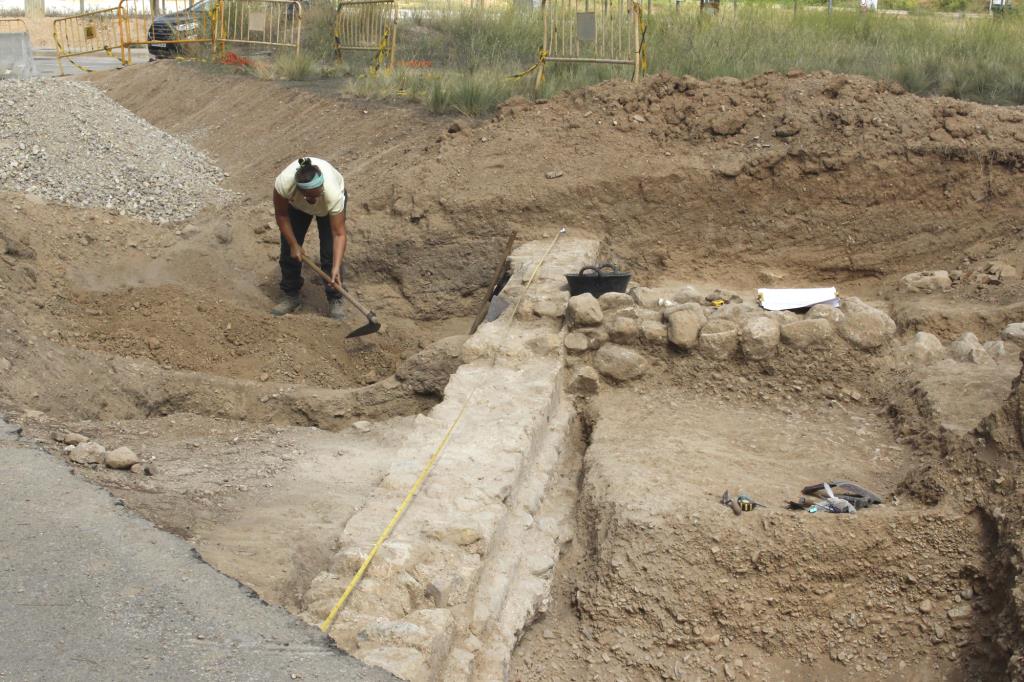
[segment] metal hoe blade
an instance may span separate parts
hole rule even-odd
[[[378,332],[381,328],[381,324],[374,313],[359,302],[358,299],[342,287],[337,287],[332,283],[330,278],[313,260],[307,256],[303,255],[303,261],[319,276],[346,299],[363,315],[367,318],[368,323],[354,330],[347,335],[346,338],[352,338],[366,335]]]
[[[368,322],[364,325],[354,330],[347,334],[346,338],[353,338],[375,333],[379,331],[381,327],[381,323],[377,320],[375,315],[368,316]]]

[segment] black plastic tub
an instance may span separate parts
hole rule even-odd
[[[596,297],[609,292],[625,293],[627,287],[631,277],[631,273],[619,271],[615,264],[605,263],[597,266],[587,266],[581,269],[579,273],[566,275],[571,296],[589,293]]]

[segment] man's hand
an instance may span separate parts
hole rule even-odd
[[[342,282],[341,277],[340,270],[332,270],[331,275],[331,281],[332,285],[339,289],[342,287]]]
[[[296,260],[302,262],[304,254],[301,244],[296,243],[291,246],[291,257]]]

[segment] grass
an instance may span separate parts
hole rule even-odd
[[[953,22],[933,16],[896,17],[876,14],[835,13],[831,16],[810,12],[793,15],[752,8],[738,12],[735,16],[710,20],[681,16],[657,18],[650,23],[650,55],[652,70],[709,78],[719,76],[748,77],[767,70],[829,70],[898,81],[911,92],[923,95],[945,95],[992,104],[1024,104],[1024,21],[1020,17]]]
[[[318,62],[308,53],[298,53],[288,50],[279,54],[274,61],[271,71],[274,77],[285,80],[296,81],[312,80],[320,76],[320,68]]]
[[[692,75],[705,79],[723,76],[745,78],[770,70],[827,70],[901,82],[908,91],[923,95],[944,95],[991,104],[1020,105],[1024,103],[1024,16],[1013,16],[956,21],[936,15],[897,16],[860,12],[783,11],[762,5],[740,4],[735,12],[726,3],[718,17],[701,16],[696,12],[657,12],[648,20],[649,71]],[[518,81],[509,77],[534,63],[541,38],[540,14],[511,9],[500,12],[464,9],[417,16],[400,23],[397,60],[402,64],[429,65],[429,68],[403,68],[368,76],[368,57],[345,58],[346,90],[368,97],[405,97],[421,102],[435,113],[460,113],[471,116],[486,113],[513,95],[547,97],[556,92],[630,74],[630,68],[588,65],[548,64],[544,86],[534,94],[532,74]]]

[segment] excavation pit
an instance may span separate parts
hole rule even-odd
[[[200,148],[230,175],[224,183],[238,200],[162,225],[101,208],[66,208],[40,195],[4,194],[0,368],[3,405],[61,457],[70,431],[111,449],[126,445],[155,466],[155,476],[71,463],[139,513],[190,540],[211,564],[314,624],[326,617],[452,424],[458,427],[424,487],[331,628],[331,636],[355,656],[409,679],[751,678],[1000,679],[1020,674],[1020,622],[1015,594],[1020,474],[1019,338],[1003,329],[1019,319],[1024,251],[1017,245],[1021,149],[1013,134],[1014,111],[897,95],[876,83],[821,74],[708,83],[659,77],[635,86],[612,83],[540,103],[510,102],[493,119],[455,127],[406,106],[369,104],[163,63],[94,78],[115,100]],[[389,328],[384,334],[345,341],[357,313],[340,324],[323,317],[323,291],[308,280],[300,313],[272,319],[278,249],[266,200],[270,178],[299,152],[337,158],[353,189],[348,282]],[[581,325],[565,320],[564,274],[609,258],[635,274],[633,295],[601,310],[603,320]],[[755,287],[833,285],[865,324],[858,332],[829,317],[762,315],[753,302]],[[782,510],[803,485],[831,478],[852,479],[882,494],[884,504],[849,517]],[[538,279],[517,310],[464,339],[510,231],[519,232],[507,296],[516,302],[539,263]],[[941,268],[950,273],[950,291],[905,291],[904,275]],[[265,135],[266,121],[288,122],[299,115],[321,134]],[[972,121],[987,132],[951,141],[936,133],[948,119]],[[768,505],[737,516],[719,501],[725,488]],[[721,135],[710,125],[723,109],[747,115],[741,130]],[[658,299],[682,300],[686,286],[701,294],[675,322]],[[715,311],[706,297],[717,288],[744,298]],[[798,135],[775,135],[786,117],[800,123]]]

